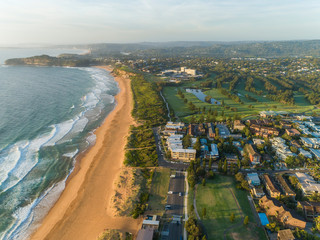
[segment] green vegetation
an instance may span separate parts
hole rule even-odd
[[[233,177],[217,175],[213,180],[207,180],[206,186],[198,185],[196,197],[197,207],[198,211],[202,209],[206,208],[206,217],[202,221],[203,224],[208,235],[208,239],[223,239],[225,229],[226,229],[234,224],[242,223],[245,216],[248,216],[249,223],[247,228],[242,225],[238,228],[233,228],[228,232],[228,236],[232,235],[247,236],[246,239],[266,239],[263,230],[255,226],[251,228],[255,221],[253,215],[252,211],[247,198],[247,192],[236,188],[236,184]],[[233,192],[240,206],[241,210],[238,209],[236,200],[233,197],[232,192]],[[229,221],[234,214],[234,217],[232,217],[234,222]]]
[[[98,240],[132,240],[133,238],[132,234],[127,232],[125,233],[122,232],[122,231],[111,229],[113,230],[107,229],[98,237]]]
[[[147,208],[147,203],[149,199],[149,195],[150,187],[154,172],[152,171],[154,170],[146,169],[142,169],[140,174],[142,175],[143,179],[147,180],[141,184],[140,185],[141,188],[138,201],[136,202],[132,211],[130,214],[133,218],[136,218],[143,214]]]
[[[170,169],[164,168],[157,168],[154,173],[150,190],[150,193],[148,205],[148,213],[153,214],[159,214],[163,212],[165,208],[166,203],[166,199],[169,186],[170,176]]]
[[[125,164],[130,166],[141,167],[157,166],[157,156],[155,142],[152,127],[165,123],[165,111],[163,103],[160,96],[159,96],[154,83],[146,81],[143,75],[132,73],[127,67],[113,70],[115,74],[131,74],[131,86],[133,93],[134,103],[134,107],[132,114],[139,123],[139,126],[131,126],[131,134],[128,138],[127,150],[125,156]]]
[[[70,55],[59,57],[53,57],[46,55],[40,55],[42,56],[37,56],[25,58],[21,58],[9,59],[5,61],[6,66],[7,65],[27,65],[48,66],[60,66],[79,67],[86,67],[96,63],[95,61],[88,58],[88,57],[83,58],[85,57],[78,55]]]
[[[156,152],[156,148],[155,141],[152,129],[146,125],[142,125],[137,127],[131,125],[131,134],[128,138],[128,142],[126,148],[125,159],[124,164],[129,166],[140,167],[144,167],[157,166],[158,157]]]

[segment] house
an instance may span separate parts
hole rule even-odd
[[[288,196],[295,197],[296,195],[296,194],[289,186],[281,174],[276,174],[275,177],[276,180],[280,186],[285,195]]]
[[[228,165],[233,164],[237,164],[238,162],[238,156],[234,154],[225,154],[226,160]]]
[[[200,123],[198,126],[197,130],[197,134],[200,136],[202,136],[206,135],[206,125],[204,123]]]
[[[152,240],[153,238],[154,233],[154,229],[153,228],[149,228],[150,227],[146,228],[143,228],[139,230],[136,240]]]
[[[192,136],[196,136],[196,134],[197,130],[196,132],[197,125],[193,124],[189,124],[187,130],[188,134]]]
[[[278,201],[275,199],[265,196],[259,200],[259,204],[261,208],[265,210],[267,216],[272,216],[274,217],[287,228],[293,229],[297,228],[301,229],[305,229],[306,225],[306,221],[305,221],[294,212],[288,209]]]
[[[263,182],[265,183],[265,186],[268,193],[271,197],[275,198],[280,196],[281,195],[280,191],[276,188],[268,174],[263,174],[265,175],[262,175]]]
[[[317,160],[320,160],[320,150],[318,149],[313,149],[311,148],[310,150],[311,152]]]
[[[247,180],[249,184],[255,186],[259,186],[261,184],[260,179],[257,173],[248,173],[247,176]]]
[[[207,158],[212,158],[214,159],[219,157],[219,152],[216,144],[211,144],[211,151],[207,154]]]
[[[306,220],[313,221],[313,219],[319,216],[320,214],[320,203],[318,202],[302,201],[298,201],[297,204],[297,209],[301,210],[303,213],[306,219]]]
[[[213,123],[208,123],[207,125],[208,133],[207,137],[211,140],[213,140],[215,136],[215,132]]]
[[[155,230],[156,231],[158,231],[159,227],[160,220],[159,222],[159,219],[161,218],[156,215],[150,216],[149,215],[143,220],[142,227],[143,228],[151,228]]]
[[[300,135],[300,133],[297,129],[291,128],[290,129],[286,129],[285,131],[288,136],[296,136]]]
[[[320,184],[315,181],[310,175],[304,173],[296,172],[295,175],[297,178],[300,184],[301,189],[303,193],[305,196],[309,196],[313,194],[314,193],[319,193],[320,191]]]
[[[233,128],[234,130],[238,130],[242,131],[246,126],[239,120],[235,120],[234,123],[234,127]]]
[[[287,129],[292,127],[292,124],[290,122],[284,121],[280,121],[280,125],[283,129]]]
[[[249,156],[250,160],[252,164],[259,164],[261,159],[261,155],[255,151],[252,145],[251,144],[247,144],[245,147],[245,149]]]
[[[230,132],[227,126],[223,124],[217,124],[216,127],[218,128],[220,137],[224,138],[228,138],[230,136]]]
[[[256,198],[260,198],[264,196],[265,196],[265,195],[264,191],[260,188],[253,187],[251,190],[252,195],[256,197]]]
[[[299,156],[301,154],[303,156],[307,158],[311,158],[310,159],[312,158],[312,154],[310,152],[303,150],[305,149],[299,148]]]
[[[280,230],[278,231],[277,240],[294,240],[296,239],[292,233],[293,232],[289,229],[283,229],[285,230]]]

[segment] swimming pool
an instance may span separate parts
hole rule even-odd
[[[269,224],[268,218],[267,217],[265,213],[258,213],[259,215],[260,220],[263,226],[264,226],[268,224]]]

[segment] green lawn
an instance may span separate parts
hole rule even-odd
[[[151,214],[161,214],[165,209],[166,199],[169,186],[170,176],[170,169],[164,168],[157,168],[154,174],[150,191],[150,196],[148,204],[149,204],[148,213]]]
[[[235,112],[230,109],[226,109],[218,105],[214,105],[203,102],[198,99],[191,93],[186,93],[184,89],[190,85],[196,85],[192,82],[188,82],[179,87],[168,86],[163,88],[163,94],[169,104],[170,108],[174,111],[175,115],[184,121],[189,122],[192,115],[199,119],[200,114],[194,114],[188,107],[187,103],[185,103],[183,99],[178,96],[177,92],[179,88],[184,93],[185,97],[188,101],[194,103],[197,108],[201,108],[206,107],[206,111],[210,109],[217,110],[220,115],[223,110],[225,116],[232,116],[236,114],[240,115],[243,118],[247,118],[251,116],[256,115],[265,110],[282,111],[292,112],[296,113],[303,112],[307,114],[312,114],[312,111],[320,112],[320,109],[315,109],[314,106],[310,105],[301,93],[295,92],[294,96],[296,103],[295,105],[288,105],[273,101],[267,98],[263,95],[259,96],[253,93],[244,90],[244,85],[240,83],[237,88],[237,93],[244,104],[237,103],[223,94],[221,94],[219,89],[212,89],[204,91],[205,94],[211,96],[220,102],[224,101],[224,103],[232,108],[236,108],[238,112]],[[254,102],[249,100],[244,96],[247,94],[257,99],[260,102]],[[218,116],[218,121],[222,118]],[[253,108],[250,107],[251,104]]]
[[[242,222],[241,214],[243,211],[244,216],[249,215],[250,222],[254,222],[253,214],[248,201],[246,192],[235,188],[235,182],[233,177],[217,175],[215,179],[211,180],[208,180],[206,186],[199,185],[197,190],[196,199],[198,212],[202,218],[202,209],[206,207],[206,217],[202,219],[204,225],[209,238],[210,239],[223,239],[225,229],[236,223]],[[265,239],[265,237],[262,230],[257,228],[253,229],[247,228],[241,226],[230,230],[230,233],[236,234],[234,239]],[[239,203],[241,208],[241,213],[238,209],[237,204],[232,195],[229,188],[233,191]],[[230,216],[233,212],[236,217],[234,223],[230,223]],[[233,239],[230,234],[230,239]],[[239,238],[235,237],[239,235]]]

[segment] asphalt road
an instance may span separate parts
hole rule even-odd
[[[171,206],[169,210],[168,208],[166,214],[174,215],[178,215],[182,216],[183,215],[184,203],[184,193],[185,195],[184,188],[184,182],[185,184],[184,174],[180,172],[176,172],[175,177],[171,177],[170,179],[168,195],[167,200],[167,205]]]

